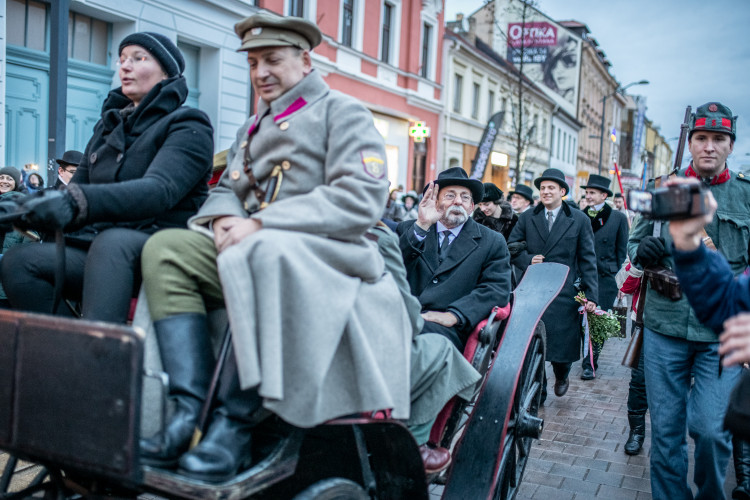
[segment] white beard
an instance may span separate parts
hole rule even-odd
[[[445,213],[443,217],[444,221],[443,222],[445,226],[451,228],[456,227],[464,223],[468,220],[468,214],[465,209],[461,206],[451,206]]]

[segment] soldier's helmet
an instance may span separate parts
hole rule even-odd
[[[690,138],[694,132],[699,130],[729,134],[733,142],[736,138],[736,126],[737,116],[733,116],[731,110],[726,106],[720,103],[715,102],[711,102],[698,107],[691,117],[689,135]]]

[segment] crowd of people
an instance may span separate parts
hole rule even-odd
[[[412,430],[428,473],[437,473],[450,465],[450,452],[428,438],[438,412],[454,396],[469,398],[480,375],[461,355],[470,334],[495,306],[507,307],[513,286],[530,266],[553,261],[571,269],[561,291],[543,315],[547,333],[546,358],[551,364],[556,397],[567,394],[572,366],[581,359],[581,379],[594,381],[604,343],[582,334],[581,315],[612,307],[619,295],[634,292],[633,303],[643,302],[644,347],[630,384],[628,454],[638,454],[645,438],[645,420],[650,409],[652,494],[654,498],[694,498],[688,482],[686,430],[695,442],[698,498],[721,498],[728,460],[733,451],[738,479],[735,499],[750,495],[750,444],[726,430],[722,422],[730,395],[750,357],[750,315],[736,315],[750,307],[747,277],[734,279],[747,271],[750,233],[750,181],[726,167],[736,136],[736,118],[726,106],[712,102],[698,108],[691,119],[688,144],[693,162],[676,176],[698,179],[712,195],[711,213],[700,219],[660,224],[627,211],[622,194],[612,192],[610,178],[591,174],[576,204],[563,171],[547,168],[530,186],[519,185],[505,196],[498,186],[470,178],[461,167],[448,168],[419,192],[388,188],[384,145],[367,109],[355,99],[330,89],[312,63],[310,52],[323,40],[317,25],[303,19],[258,13],[234,25],[258,100],[257,113],[239,128],[218,185],[209,192],[214,132],[206,114],[183,105],[188,94],[182,53],[168,37],[152,32],[131,33],[118,45],[120,87],[110,92],[85,152],[68,151],[58,160],[57,181],[47,189],[38,173],[9,167],[0,169],[0,213],[19,214],[12,227],[5,223],[0,276],[0,306],[119,323],[127,322],[132,300],[143,287],[175,410],[161,432],[140,442],[142,462],[210,482],[226,481],[253,462],[250,444],[255,427],[270,411],[295,426],[312,427],[339,416],[388,408]],[[211,311],[226,308],[233,338],[206,433],[196,447],[190,446],[215,366],[207,316]],[[65,245],[64,304],[54,299],[58,244]],[[676,271],[683,290],[665,289],[648,270]],[[622,269],[630,277],[622,289],[615,277]],[[51,235],[63,229],[64,243],[54,243]],[[582,311],[574,298],[579,291],[586,295]]]

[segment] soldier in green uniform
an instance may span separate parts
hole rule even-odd
[[[649,283],[646,295],[644,318],[644,355],[648,405],[651,412],[651,485],[653,498],[692,499],[693,495],[687,480],[688,466],[686,427],[695,443],[695,482],[698,488],[697,498],[722,498],[727,465],[732,450],[730,434],[723,429],[722,422],[730,391],[738,379],[739,367],[720,367],[717,335],[699,322],[685,297],[675,301],[657,292]],[[711,102],[699,107],[691,118],[688,147],[693,159],[688,168],[680,171],[678,177],[698,177],[718,201],[718,209],[711,223],[705,227],[707,246],[713,246],[727,258],[736,275],[748,268],[748,240],[750,236],[750,179],[729,169],[726,161],[733,148],[736,135],[736,120],[729,108],[719,103]],[[671,254],[672,243],[666,222],[659,236],[653,235],[654,221],[640,219],[631,232],[628,249],[632,261],[640,268],[659,265],[672,269],[675,265]]]

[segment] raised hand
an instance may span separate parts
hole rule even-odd
[[[419,204],[418,211],[418,218],[416,224],[425,231],[442,218],[444,211],[439,208],[437,203],[439,188],[434,182],[431,182],[426,190],[422,199]]]

